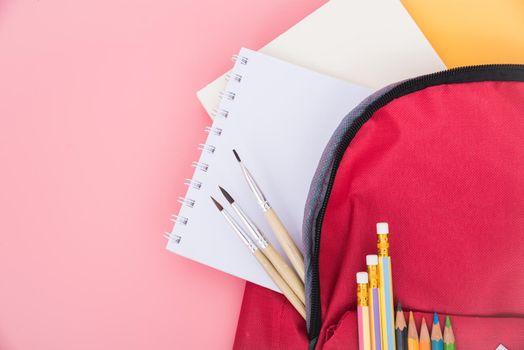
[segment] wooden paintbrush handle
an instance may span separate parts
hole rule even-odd
[[[263,252],[275,268],[297,296],[305,306],[305,294],[304,285],[295,272],[285,261],[279,253],[275,249],[270,243],[263,251]]]
[[[265,213],[266,218],[270,225],[276,237],[289,260],[303,283],[305,281],[304,264],[303,256],[292,239],[287,230],[275,212],[271,207]]]
[[[262,266],[273,281],[282,292],[287,299],[294,307],[305,320],[306,318],[306,313],[304,304],[300,300],[290,287],[284,280],[280,275],[272,264],[260,250],[256,250],[253,254]]]

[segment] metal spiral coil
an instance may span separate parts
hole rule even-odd
[[[188,217],[175,214],[173,214],[170,219],[176,224],[187,226],[189,221]],[[200,181],[191,179],[186,179],[184,184],[192,189],[200,190],[204,184]],[[228,118],[229,114],[229,110],[222,108],[216,108],[211,113],[212,117]],[[234,101],[236,97],[236,93],[232,91],[222,91],[219,96],[221,100]],[[177,201],[183,205],[193,209],[196,203],[194,199],[183,197],[179,197]],[[183,237],[172,232],[165,232],[164,237],[172,242],[179,244],[182,238]],[[231,72],[226,75],[226,80],[239,83],[243,80],[243,75],[233,72]],[[198,149],[202,151],[211,154],[215,153],[216,147],[206,143],[198,144]],[[217,136],[221,136],[223,131],[222,128],[214,126],[209,126],[205,128],[205,132]],[[192,162],[192,166],[201,171],[206,172],[209,170],[209,164],[204,162],[195,161]],[[249,58],[241,55],[235,55],[231,58],[237,63],[243,65],[248,65]]]
[[[221,91],[219,95],[220,99],[226,99],[232,101],[235,99],[236,95],[234,92],[228,91],[223,91],[222,93]]]
[[[194,161],[193,163],[192,161],[192,166],[202,171],[207,172],[209,168],[209,164],[201,162]]]
[[[197,190],[200,190],[202,186],[202,182],[196,180],[190,179],[186,179],[184,183],[187,186]]]
[[[188,198],[183,197],[179,197],[177,201],[183,205],[188,206],[186,207],[193,208],[195,205],[195,200]]]
[[[167,232],[165,232],[163,236],[164,236],[165,239],[171,240],[178,244],[180,243],[182,237],[173,233]]]
[[[240,83],[242,79],[242,75],[236,73],[228,72],[225,77],[226,81],[230,81],[231,79],[236,82]]]
[[[242,78],[242,75],[235,73],[230,77],[232,77],[234,81],[239,82],[241,82]]]
[[[215,152],[216,148],[215,146],[207,144],[199,144],[198,149],[202,151],[205,151],[211,154],[213,154]]]
[[[223,118],[227,118],[229,114],[229,111],[224,109],[213,109],[213,112],[212,110],[211,114],[214,118],[218,116]]]
[[[214,134],[215,136],[219,136],[221,135],[223,130],[221,128],[215,127],[209,127],[209,126],[205,128],[205,132]]]
[[[179,223],[183,225],[187,225],[189,219],[183,216],[178,215],[174,214],[172,214],[171,221],[176,222],[174,223]]]
[[[236,54],[232,56],[232,59],[234,62],[239,61],[241,65],[242,64],[245,65],[247,64],[249,59],[247,57]]]

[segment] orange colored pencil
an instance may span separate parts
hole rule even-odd
[[[423,316],[421,326],[419,342],[419,350],[431,350],[431,344],[429,332],[426,322],[425,318]]]

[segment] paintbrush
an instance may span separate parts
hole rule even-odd
[[[287,230],[274,210],[269,203],[262,191],[249,171],[243,164],[236,150],[233,150],[234,155],[240,166],[244,176],[251,190],[254,194],[259,205],[263,211],[266,219],[270,225],[276,237],[285,253],[303,283],[305,279],[304,274],[304,261],[303,256],[291,237]]]
[[[220,185],[219,188],[226,199],[238,215],[253,237],[258,244],[258,247],[269,260],[298,297],[304,305],[305,303],[305,296],[304,285],[299,278],[293,269],[289,266],[266,238],[262,232],[243,210],[236,202],[230,194],[223,188]]]
[[[212,201],[223,216],[237,234],[255,257],[266,272],[288,300],[305,320],[306,318],[306,314],[304,305],[271,263],[266,257],[251,240],[230,214],[228,213],[218,201],[211,197]]]

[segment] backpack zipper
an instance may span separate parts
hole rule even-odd
[[[348,146],[362,126],[369,120],[376,111],[395,99],[416,91],[432,86],[447,84],[488,81],[524,81],[524,65],[512,64],[492,64],[488,65],[466,66],[433,73],[414,78],[404,81],[373,101],[353,123],[344,134],[336,150],[324,198],[315,222],[315,236],[311,261],[312,277],[310,299],[310,310],[308,331],[310,342],[310,348],[315,348],[322,325],[322,318],[320,298],[319,263],[319,251],[321,231],[323,221],[328,202],[339,165]]]

